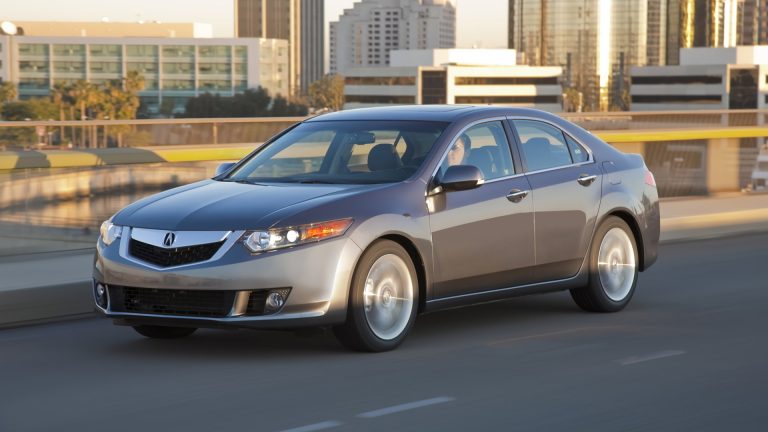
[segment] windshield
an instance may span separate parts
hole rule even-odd
[[[417,171],[445,127],[447,123],[416,121],[340,121],[326,122],[317,121],[303,123],[260,150],[222,180],[259,183],[268,182],[350,184],[386,183],[404,181]]]

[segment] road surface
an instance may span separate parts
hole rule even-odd
[[[642,276],[634,299],[626,310],[617,314],[592,314],[578,311],[567,293],[539,295],[420,316],[412,334],[399,350],[379,355],[345,352],[330,335],[298,335],[276,332],[203,330],[184,340],[162,341],[143,339],[129,328],[117,327],[100,318],[0,330],[0,431],[134,431],[139,430],[236,431],[356,431],[568,430],[572,431],[765,430],[768,420],[768,234],[664,244],[657,264]]]

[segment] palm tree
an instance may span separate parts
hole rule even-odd
[[[89,109],[93,109],[98,104],[101,97],[98,87],[91,83],[84,80],[78,80],[72,84],[71,93],[75,107],[79,107],[80,115],[79,119],[82,121],[87,119],[87,113]],[[80,145],[84,147],[86,146],[85,133],[85,129],[81,129],[81,140]]]
[[[59,108],[59,120],[62,121],[66,120],[66,109],[72,106],[73,102],[71,94],[71,85],[62,82],[58,82],[54,84],[52,91],[52,100]],[[64,140],[64,126],[60,126],[60,138],[63,143]]]

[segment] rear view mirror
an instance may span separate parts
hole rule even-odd
[[[351,140],[352,144],[358,145],[371,144],[376,142],[376,137],[374,133],[368,132],[356,132],[351,135]]]
[[[438,181],[445,191],[456,191],[473,189],[481,185],[484,181],[483,175],[479,168],[473,165],[457,165],[449,167]]]

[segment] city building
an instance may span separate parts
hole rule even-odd
[[[712,127],[726,128],[732,125],[733,117],[726,112],[717,110],[744,109],[768,109],[768,46],[740,46],[723,48],[682,48],[679,55],[680,65],[631,67],[631,111],[701,111],[700,115],[690,119],[691,128]],[[765,138],[747,138],[718,140],[714,135],[712,139],[695,139],[658,142],[646,149],[645,157],[659,184],[678,188],[677,194],[704,193],[707,173],[711,168],[711,152],[716,151],[721,157],[716,163],[727,164],[727,169],[738,173],[740,188],[752,184],[759,185],[760,175],[756,176],[756,162]],[[663,113],[657,116],[647,116],[642,127],[666,128],[668,116]],[[757,126],[764,124],[764,116],[756,116]]]
[[[768,46],[741,46],[725,48],[685,48],[680,50],[680,65],[631,67],[631,110],[637,111],[701,110],[726,109],[768,109]]]
[[[324,28],[325,24],[324,19],[324,4],[323,0],[301,0],[301,46],[300,53],[301,57],[300,86],[302,93],[307,93],[310,84],[322,78],[324,74],[325,67],[324,44]]]
[[[155,21],[141,22],[76,22],[54,21],[14,21],[13,23],[18,27],[18,35],[48,37],[56,36],[65,37],[126,37],[209,38],[213,36],[212,24],[200,23],[168,23]]]
[[[173,113],[183,111],[187,99],[208,92],[227,96],[260,86],[268,90],[271,95],[288,94],[288,46],[285,40],[250,38],[114,38],[10,36],[0,36],[0,80],[17,83],[20,99],[47,96],[55,84],[84,80],[98,84],[123,78],[129,71],[138,71],[145,79],[146,89],[139,94],[149,114],[157,114],[162,106],[172,106]]]
[[[739,45],[752,45],[759,43],[756,31],[758,23],[756,19],[761,0],[667,0],[667,20],[669,24],[668,32],[667,57],[666,64],[679,64],[679,48],[708,47],[729,47]]]
[[[516,52],[512,50],[474,49],[432,49],[428,50],[392,50],[390,66],[349,68],[345,77],[345,109],[372,106],[414,104],[486,104],[537,108],[553,112],[562,111],[562,88],[559,82],[562,72],[560,67],[521,66],[516,64]]]
[[[563,87],[575,89],[581,93],[585,111],[602,111],[610,109],[626,109],[628,66],[633,65],[647,65],[649,40],[658,43],[665,39],[660,33],[649,35],[649,31],[661,32],[661,25],[649,26],[648,2],[657,0],[585,0],[576,2],[569,0],[509,0],[510,47],[519,51],[521,63],[536,66],[559,66],[563,68]],[[655,19],[661,20],[660,8]]]
[[[571,0],[509,0],[509,24],[508,47],[519,51],[522,63],[533,65],[557,65],[564,68],[564,88],[580,93],[584,111],[613,110],[624,110],[628,108],[629,68],[634,66],[679,64],[680,48],[730,46],[768,44],[768,0],[585,0],[576,2]]]
[[[330,73],[345,75],[350,68],[369,67],[380,67],[389,65],[391,50],[455,48],[456,35],[456,17],[455,8],[450,0],[363,0],[354,4],[353,8],[345,10],[339,20],[330,24]]]
[[[235,9],[235,35],[240,38],[251,38],[282,39],[287,41],[289,49],[289,94],[296,94],[300,89],[302,66],[302,48],[301,44],[302,38],[302,5],[306,3],[301,0],[236,0]]]

